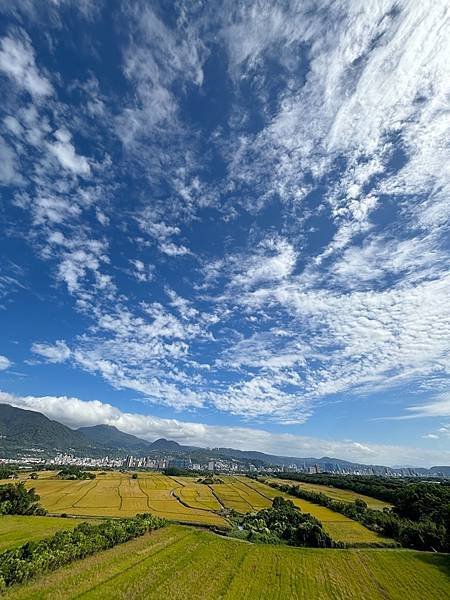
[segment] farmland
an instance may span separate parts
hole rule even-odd
[[[304,512],[309,513],[322,522],[324,528],[335,541],[341,541],[350,544],[361,545],[383,543],[389,543],[388,539],[379,536],[365,527],[361,524],[341,514],[305,500],[293,497],[254,480],[239,478],[237,479],[244,485],[251,488],[270,501],[276,496],[282,496],[289,499]]]
[[[69,519],[53,517],[29,516],[15,516],[9,515],[0,517],[0,552],[20,545],[28,541],[34,541],[51,535],[59,530],[72,528],[80,523],[80,519]]]
[[[381,500],[362,494],[357,493],[350,490],[335,488],[331,486],[305,482],[298,482],[294,480],[285,480],[277,478],[275,479],[271,479],[268,481],[290,485],[299,485],[302,489],[318,493],[322,493],[334,500],[349,502],[353,502],[357,499],[363,500],[369,508],[381,510],[392,505]]]
[[[263,598],[271,599],[346,600],[401,600],[406,597],[410,600],[430,600],[447,597],[449,588],[450,562],[448,555],[432,554],[400,550],[354,549],[342,550],[302,549],[283,546],[254,545],[221,537],[206,531],[173,525],[73,564],[46,576],[42,576],[29,584],[11,589],[4,598],[18,600],[70,598],[102,599],[117,598],[171,598],[175,600],[201,600],[221,598],[225,600]]]
[[[65,513],[77,516],[104,517],[127,517],[144,512],[151,512],[155,515],[179,522],[212,525],[220,527],[228,527],[227,521],[213,511],[221,508],[211,490],[206,486],[196,484],[194,479],[173,479],[161,474],[146,474],[140,473],[138,479],[133,479],[129,473],[114,472],[98,473],[95,480],[59,480],[54,472],[45,472],[36,480],[25,480],[26,486],[35,488],[40,497],[40,502],[50,513],[57,514]]]
[[[232,509],[241,514],[257,511],[271,506],[273,498],[278,495],[290,498],[302,511],[309,513],[321,521],[325,529],[334,540],[359,545],[382,543],[390,541],[380,537],[357,522],[331,510],[301,499],[291,497],[259,482],[244,477],[222,476],[223,483],[210,485],[198,484],[193,477],[171,477],[158,473],[139,473],[136,479],[129,473],[114,471],[98,473],[95,480],[79,480],[71,481],[58,479],[55,472],[41,472],[37,481],[25,480],[27,487],[34,487],[41,498],[40,503],[51,513],[90,517],[128,517],[146,511],[173,521],[189,524],[198,524],[228,528],[230,523],[219,513],[223,508]]]
[[[257,511],[272,505],[269,499],[247,485],[242,481],[236,477],[222,477],[224,483],[210,486],[222,504],[227,508],[232,509],[239,513],[243,514],[248,512]],[[270,491],[271,488],[266,489]]]

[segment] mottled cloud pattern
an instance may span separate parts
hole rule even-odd
[[[384,418],[406,429],[402,441],[448,451],[447,417],[450,386],[449,98],[450,90],[450,8],[444,0],[428,3],[387,0],[372,2],[224,2],[220,10],[210,4],[119,2],[105,21],[106,3],[0,4],[5,21],[0,30],[0,86],[4,100],[0,122],[0,188],[6,244],[0,270],[0,317],[24,322],[25,305],[33,306],[47,327],[32,317],[15,350],[1,345],[0,369],[8,376],[1,388],[16,392],[11,366],[23,365],[24,372],[72,380],[70,393],[61,385],[55,396],[78,395],[76,376],[103,388],[107,406],[109,392],[117,395],[126,414],[128,400],[156,409],[163,419],[190,413],[189,424],[249,428],[251,424],[298,433],[311,423],[326,423],[326,413],[338,419],[350,418],[357,432]],[[48,396],[44,387],[28,393],[30,397]],[[394,444],[393,433],[372,442]],[[341,439],[338,426],[330,435]]]

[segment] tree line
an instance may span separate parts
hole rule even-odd
[[[39,503],[40,498],[36,493],[34,488],[27,490],[23,482],[15,484],[5,484],[0,486],[0,515],[44,515],[48,513]]]
[[[305,490],[298,485],[294,485],[266,482],[269,486],[294,496],[320,505],[360,522],[368,528],[383,536],[391,538],[399,542],[403,547],[423,550],[450,551],[450,487],[422,482],[414,484],[399,486],[395,495],[390,496],[394,505],[392,509],[386,508],[382,511],[369,508],[363,500],[357,499],[353,502],[346,502],[332,499],[324,493]]]
[[[321,522],[309,514],[304,513],[289,500],[282,497],[275,497],[270,508],[263,509],[256,513],[251,513],[235,518],[237,529],[231,534],[236,537],[240,537],[252,542],[274,544],[284,543],[295,546],[322,547],[320,548],[340,546],[340,544],[334,541],[323,528]]]
[[[82,469],[76,466],[69,465],[64,467],[58,472],[57,476],[59,479],[72,480],[88,480],[88,479],[92,480],[96,478],[96,475],[93,473]]]
[[[164,519],[148,514],[140,514],[133,518],[107,521],[96,525],[82,523],[70,531],[64,530],[58,532],[52,536],[39,541],[30,541],[15,549],[8,550],[0,554],[0,591],[14,584],[25,582],[41,574],[55,570],[76,560],[81,559],[143,535],[148,531],[157,529],[165,525]]]

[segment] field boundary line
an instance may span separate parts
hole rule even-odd
[[[121,576],[128,571],[129,571],[144,562],[157,555],[166,549],[170,548],[184,540],[192,534],[191,531],[185,535],[176,539],[176,540],[171,543],[164,545],[155,552],[148,555],[135,562],[131,565],[127,567],[103,581],[82,592],[76,596],[73,597],[73,600],[83,597],[99,587],[109,583],[113,580]],[[150,537],[154,532],[149,532]],[[129,542],[125,542],[124,545],[128,543]],[[112,548],[107,550],[112,550]],[[118,545],[119,547],[122,545]]]
[[[93,489],[97,486],[98,481],[94,480],[92,487],[89,487],[81,497],[75,502],[70,505],[74,508],[76,508],[78,503]]]

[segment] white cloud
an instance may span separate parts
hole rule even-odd
[[[135,413],[125,413],[113,406],[99,401],[84,401],[77,398],[62,396],[18,396],[0,391],[0,402],[11,404],[20,408],[42,412],[51,419],[57,420],[71,427],[90,426],[103,423],[116,426],[121,430],[152,441],[160,437],[174,439],[183,444],[207,447],[232,447],[244,450],[253,450],[287,456],[306,457],[317,457],[328,456],[366,463],[391,465],[401,463],[413,464],[419,466],[431,466],[435,464],[447,464],[450,460],[450,452],[391,445],[372,444],[349,440],[327,440],[285,433],[281,434],[272,433],[261,429],[207,425],[202,423],[182,421]]]
[[[432,401],[425,404],[411,406],[407,408],[411,415],[415,417],[450,417],[450,393],[445,393],[440,395]]]
[[[16,153],[4,139],[0,136],[0,184],[4,185],[19,184],[23,181],[22,177],[19,172],[18,167]]]
[[[124,53],[123,74],[135,85],[134,104],[124,109],[117,122],[117,132],[123,143],[128,146],[132,145],[136,139],[147,136],[169,121],[172,130],[180,126],[177,122],[178,100],[171,87],[177,82],[191,82],[198,86],[202,85],[203,77],[202,65],[204,52],[201,41],[192,34],[192,30],[183,28],[182,22],[177,23],[180,27],[178,35],[164,24],[150,6],[140,4],[128,7],[127,17],[133,25],[133,36]]]
[[[184,256],[192,253],[191,251],[183,245],[178,245],[172,242],[162,242],[159,246],[160,251],[165,254],[172,257],[177,256]]]
[[[154,271],[154,265],[146,265],[142,260],[138,259],[130,259],[130,263],[134,268],[132,272],[134,278],[141,282],[148,282],[152,280]]]
[[[53,363],[59,363],[63,362],[69,358],[71,354],[70,350],[66,343],[60,340],[55,342],[56,343],[52,345],[44,343],[32,343],[32,352],[41,356]]]
[[[0,371],[2,371],[8,369],[11,365],[12,364],[11,362],[6,356],[0,355]]]
[[[90,171],[90,166],[88,161],[84,156],[80,156],[76,154],[75,148],[71,142],[71,135],[67,130],[59,129],[54,134],[56,141],[48,144],[48,149],[57,159],[61,165],[61,166],[77,175],[89,175]]]
[[[53,92],[52,86],[48,79],[40,73],[35,63],[34,51],[32,47],[29,39],[25,32],[19,30],[13,34],[3,37],[0,41],[0,70],[14,80],[18,86],[24,89],[34,96],[38,97],[51,95]]]

